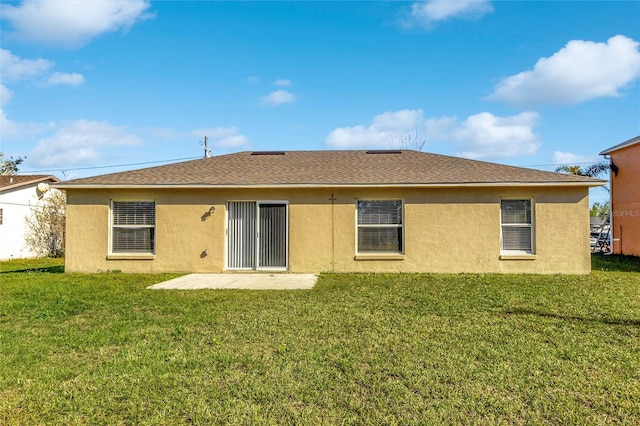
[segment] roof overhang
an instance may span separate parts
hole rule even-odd
[[[542,182],[493,182],[443,183],[405,183],[383,184],[280,184],[237,184],[233,185],[229,184],[216,185],[212,184],[66,184],[62,182],[52,185],[52,187],[60,189],[172,189],[273,189],[284,188],[288,189],[301,188],[467,188],[472,187],[476,188],[489,187],[592,187],[603,186],[609,182],[597,179],[592,181]]]
[[[621,143],[605,150],[599,153],[599,155],[608,155],[611,153],[630,146],[640,143],[640,136],[631,139],[627,141]]]
[[[49,181],[52,182],[51,186],[53,187],[55,183],[61,182],[55,176],[51,175],[49,176],[45,176],[38,178],[32,180],[19,182],[5,186],[0,188],[0,192],[2,192],[22,187],[26,186],[30,186],[41,182],[45,182]]]

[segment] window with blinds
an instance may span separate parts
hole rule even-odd
[[[509,200],[501,200],[501,227],[502,251],[521,254],[533,254],[533,228],[532,205],[531,200],[519,200],[511,199]]]
[[[151,201],[113,201],[112,206],[112,253],[130,253],[155,254],[155,202]]]
[[[402,200],[359,200],[357,203],[357,253],[403,253],[403,205]]]

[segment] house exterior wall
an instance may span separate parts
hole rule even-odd
[[[613,236],[613,251],[617,254],[640,256],[640,144],[635,144],[610,153],[611,162],[619,168],[617,174],[612,172],[611,176]]]
[[[408,189],[360,188],[339,189],[309,188],[285,189],[223,189],[95,190],[67,189],[67,225],[66,270],[70,272],[89,272],[113,270],[150,273],[169,272],[225,272],[226,220],[226,202],[231,201],[287,200],[289,216],[289,272],[440,272],[551,273],[588,274],[590,270],[588,190],[581,187],[566,188],[506,188]],[[356,199],[404,199],[404,255],[356,257]],[[112,200],[156,200],[156,253],[152,257],[108,256],[110,204]],[[500,197],[532,198],[534,203],[535,252],[533,256],[506,258],[500,256]],[[215,206],[214,212],[207,218],[206,211]]]
[[[3,218],[0,227],[0,260],[37,257],[35,253],[31,251],[25,243],[26,218],[32,214],[32,210],[37,203],[38,199],[36,191],[36,185],[27,185],[4,191],[0,195],[0,206]]]

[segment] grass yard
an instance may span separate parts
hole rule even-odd
[[[640,264],[638,259],[594,257],[592,276],[373,274],[326,274],[312,291],[150,291],[144,287],[175,275],[63,274],[59,259],[0,263],[0,425],[56,424],[370,424],[640,424]]]

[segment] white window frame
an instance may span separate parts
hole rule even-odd
[[[156,200],[146,199],[112,199],[110,205],[108,243],[109,244],[108,251],[108,255],[119,256],[142,256],[155,255],[157,247],[157,234],[155,231],[157,224],[157,205]],[[114,228],[127,228],[154,229],[153,247],[151,251],[138,252],[140,251],[132,252],[113,252],[113,234]],[[114,202],[123,203],[137,203],[142,202],[154,204],[154,225],[114,225]]]
[[[355,251],[357,256],[404,255],[405,245],[405,229],[404,225],[405,221],[405,203],[403,198],[364,198],[360,199],[356,199],[355,208]],[[371,201],[400,201],[402,210],[401,213],[401,223],[397,224],[359,224],[358,219],[358,203],[363,202],[368,202]],[[397,228],[401,229],[401,246],[399,251],[360,251],[358,242],[359,238],[359,228]]]
[[[508,255],[531,255],[535,254],[535,202],[533,198],[509,197],[511,198],[501,198],[499,206],[500,212],[500,248],[501,254]],[[502,201],[529,201],[531,223],[503,223],[502,216]],[[522,250],[504,249],[504,239],[503,235],[504,231],[504,227],[524,228],[525,227],[529,228],[530,232],[530,242],[531,242],[529,250]]]

